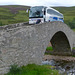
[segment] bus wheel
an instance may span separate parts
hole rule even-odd
[[[36,22],[36,24],[39,24],[41,21],[39,18]]]

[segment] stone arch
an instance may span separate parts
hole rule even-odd
[[[52,37],[50,41],[52,45],[53,49],[53,53],[52,54],[65,55],[71,55],[71,49],[69,41],[65,33],[61,31],[59,31],[55,33]]]

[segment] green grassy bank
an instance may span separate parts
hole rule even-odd
[[[53,67],[49,65],[40,65],[30,64],[26,66],[19,67],[15,65],[11,66],[10,71],[9,73],[5,74],[6,75],[60,75],[57,70],[53,70],[51,68]]]

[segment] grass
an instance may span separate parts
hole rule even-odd
[[[17,23],[23,22],[27,22],[29,20],[28,16],[29,18],[28,13],[26,13],[26,9],[30,8],[28,6],[24,6],[14,5],[9,5],[7,6],[0,6],[0,26],[5,25]]]
[[[29,21],[29,16],[28,15],[30,14],[26,13],[26,10],[30,8],[29,6],[13,5],[7,5],[5,6],[0,6],[0,26],[11,24],[18,23],[25,22]],[[61,12],[64,16],[64,21],[70,28],[75,29],[75,7],[52,7],[55,9]]]
[[[12,65],[10,69],[10,72],[4,75],[60,75],[57,70],[51,70],[51,66],[49,65],[37,65],[33,64],[29,64],[26,66],[19,67],[16,65]]]
[[[71,48],[75,50],[75,47]]]
[[[50,46],[46,48],[45,56],[46,55],[52,55],[53,50],[52,46]]]
[[[75,32],[75,29],[72,30]]]
[[[47,50],[53,51],[53,48],[50,46],[51,47],[47,47],[46,50],[49,51]]]
[[[72,48],[72,49],[74,53],[73,52],[72,57],[75,57],[75,47]]]
[[[72,57],[75,57],[75,55],[72,55]]]

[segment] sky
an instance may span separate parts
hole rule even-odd
[[[20,5],[33,6],[67,6],[67,7],[71,6],[75,6],[75,0],[0,0],[0,5]]]

